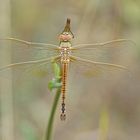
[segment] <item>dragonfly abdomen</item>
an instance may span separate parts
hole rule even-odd
[[[60,116],[61,120],[65,120],[66,119],[65,108],[65,101],[66,87],[67,74],[68,70],[68,63],[62,63],[62,85],[61,90],[62,98],[62,102],[61,106],[62,104],[62,109],[61,107],[62,112]]]

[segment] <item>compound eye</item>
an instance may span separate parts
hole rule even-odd
[[[63,32],[63,35],[66,35],[66,32]]]
[[[70,33],[66,32],[63,32],[63,35],[68,35]]]

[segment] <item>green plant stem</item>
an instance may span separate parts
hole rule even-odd
[[[49,120],[47,128],[45,140],[51,140],[52,133],[53,127],[54,118],[56,110],[58,104],[59,98],[61,94],[61,88],[58,88],[56,92],[56,93],[53,104],[51,112],[49,119]]]

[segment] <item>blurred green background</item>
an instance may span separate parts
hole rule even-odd
[[[60,113],[60,104],[55,117],[53,140],[128,140],[140,140],[140,69],[140,38],[140,0],[81,0],[77,1],[73,0],[30,0],[26,1],[20,0],[0,0],[0,38],[9,37],[14,37],[29,41],[42,42],[55,44],[59,44],[58,36],[63,30],[67,17],[72,19],[71,27],[75,37],[73,44],[104,42],[105,41],[117,38],[127,38],[133,40],[136,44],[136,46],[128,43],[128,47],[124,50],[128,55],[121,54],[121,59],[114,57],[114,62],[122,61],[132,72],[130,77],[126,72],[117,72],[112,76],[104,77],[100,76],[100,78],[87,76],[87,77],[79,74],[78,69],[74,70],[70,73],[66,99],[67,115],[67,119],[65,122],[61,122],[59,117]],[[55,92],[51,93],[50,92],[47,87],[48,81],[52,78],[52,74],[47,75],[44,66],[44,71],[37,72],[31,76],[29,71],[28,75],[21,68],[22,74],[18,71],[15,71],[10,77],[11,71],[5,74],[1,73],[0,77],[0,140],[41,140],[44,136]],[[6,42],[0,41],[0,67],[11,62],[23,61],[36,57],[33,55],[37,54],[37,59],[41,57],[45,54],[39,54],[33,50],[18,43],[12,43],[12,45]],[[51,66],[47,66],[51,70]]]

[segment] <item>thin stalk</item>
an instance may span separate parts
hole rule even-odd
[[[9,78],[8,79],[0,77],[0,140],[15,140],[14,129],[14,109],[13,96],[14,96],[12,92],[12,75],[11,71],[8,71],[7,74]],[[11,32],[11,0],[0,0],[0,35],[1,37],[10,36]],[[0,40],[0,66],[10,63],[11,63],[11,51],[10,44],[5,42],[1,42]]]
[[[49,119],[49,120],[46,132],[45,140],[51,140],[52,133],[53,127],[54,118],[58,103],[60,95],[61,95],[61,88],[58,88],[56,92],[56,93],[53,104],[51,112]]]

